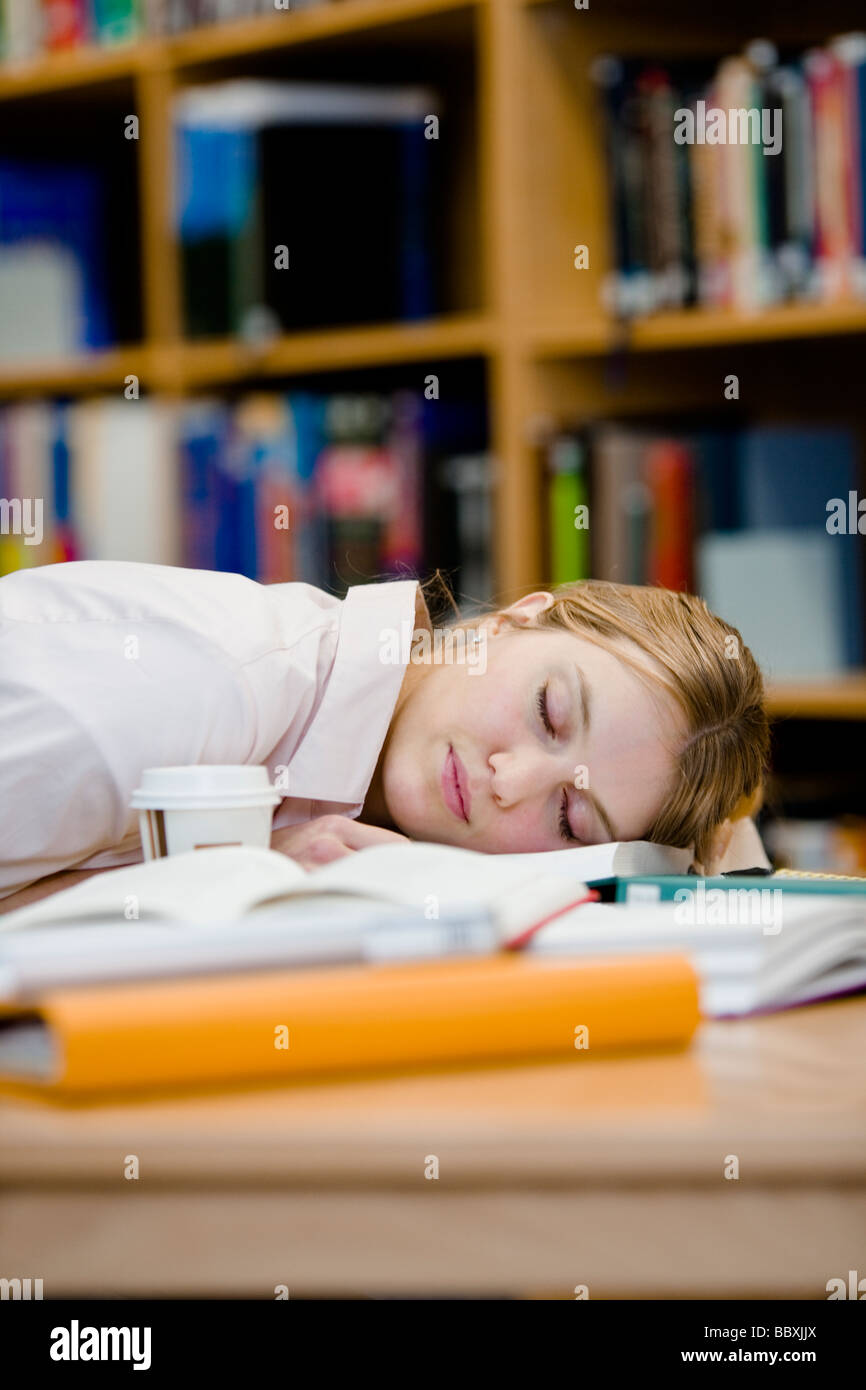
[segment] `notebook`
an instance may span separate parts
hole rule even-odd
[[[391,963],[144,982],[52,992],[34,1005],[0,1021],[0,1084],[39,1087],[69,1097],[253,1081],[274,1081],[384,1069],[550,1057],[574,1062],[615,1049],[685,1045],[698,1025],[697,982],[693,968],[682,957],[662,955],[625,961],[543,961],[516,954],[498,954],[484,959]]]
[[[778,890],[782,892],[817,895],[848,894],[866,896],[866,877],[780,871],[763,876],[758,880],[749,876],[734,874],[702,878],[692,875],[651,875],[622,879],[616,884],[615,897],[618,902],[646,904],[665,901],[687,902],[685,895],[701,893],[705,908],[720,909],[719,916],[724,912],[725,899],[719,895],[733,892],[752,894],[751,901],[757,901],[753,895]],[[749,899],[738,899],[747,904]]]

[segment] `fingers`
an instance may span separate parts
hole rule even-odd
[[[353,849],[360,849],[374,844],[387,843],[407,843],[407,836],[380,827],[367,825],[344,817],[339,817],[342,823],[340,827],[331,832],[336,835],[347,845]]]
[[[299,825],[283,828],[273,833],[270,848],[278,850],[308,869],[319,867],[369,846],[386,843],[407,843],[407,837],[384,828],[366,825],[344,816],[330,815]]]
[[[354,849],[348,847],[337,836],[329,834],[321,834],[313,838],[306,847],[295,856],[302,866],[309,869],[317,868],[354,853]]]

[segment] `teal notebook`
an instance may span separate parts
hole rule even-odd
[[[695,891],[700,883],[707,892],[717,888],[725,891],[767,889],[780,889],[787,893],[829,895],[866,895],[866,878],[861,879],[829,876],[803,877],[779,873],[759,876],[732,875],[703,878],[692,875],[643,875],[617,881],[615,896],[617,902],[645,904],[673,900],[679,890]]]

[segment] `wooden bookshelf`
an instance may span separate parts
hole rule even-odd
[[[19,363],[0,363],[0,399],[29,396],[60,395],[81,395],[99,391],[122,390],[126,375],[135,374],[145,386],[153,379],[154,351],[146,346],[139,344],[84,354],[59,361],[50,359]]]
[[[194,30],[165,41],[164,46],[171,61],[180,66],[194,66],[286,47],[291,45],[359,35],[378,29],[416,23],[429,17],[438,18],[458,10],[470,11],[477,3],[497,3],[497,0],[337,0],[319,7],[236,21]]]
[[[136,374],[145,388],[174,391],[218,387],[252,377],[289,377],[301,374],[383,366],[406,361],[417,362],[486,356],[491,350],[495,338],[489,320],[481,315],[454,315],[416,322],[404,322],[282,335],[259,345],[230,339],[120,347],[60,361],[0,364],[0,398],[53,394],[73,395],[122,388],[125,376]]]
[[[858,720],[866,719],[866,672],[856,672],[837,677],[831,681],[799,682],[783,682],[769,685],[767,705],[769,714],[775,719]]]
[[[859,343],[866,331],[866,304],[799,304],[748,315],[698,311],[660,314],[624,329],[602,314],[600,290],[609,266],[607,175],[597,97],[588,73],[592,57],[603,51],[724,53],[754,37],[754,14],[745,2],[709,12],[659,0],[650,25],[639,0],[577,12],[570,0],[333,0],[310,9],[282,12],[107,50],[91,48],[0,68],[0,106],[9,122],[26,116],[29,102],[104,101],[111,88],[142,118],[138,153],[143,337],[137,345],[60,363],[0,364],[0,397],[121,390],[124,377],[134,372],[149,388],[174,393],[317,372],[477,357],[485,363],[492,447],[498,466],[494,542],[498,592],[505,597],[544,581],[542,484],[536,445],[539,421],[651,409],[671,413],[716,402],[722,372],[740,370],[739,353],[753,353],[742,373],[745,394],[771,414],[786,404],[784,368],[769,376],[776,348],[805,353],[832,341]],[[476,90],[471,114],[453,134],[466,202],[477,200],[477,217],[456,245],[458,279],[471,287],[477,302],[427,323],[374,324],[291,334],[258,347],[231,341],[185,342],[181,334],[179,258],[171,227],[172,101],[179,87],[249,74],[279,75],[284,61],[295,76],[312,62],[317,79],[327,75],[332,61],[339,79],[365,80],[368,56],[389,61],[403,81],[424,77],[426,55],[436,43],[471,60]],[[830,0],[819,17],[805,0],[794,0],[781,19],[785,39],[808,44],[852,26],[850,0]],[[604,373],[610,353],[631,357],[629,384],[611,391]],[[851,708],[866,717],[866,706],[825,693],[808,708]],[[592,249],[592,271],[576,272],[571,251],[581,241]],[[851,351],[849,394],[857,404],[860,372],[857,352]],[[786,714],[788,694],[774,691],[775,708]],[[813,390],[816,414],[821,404],[819,382]]]
[[[190,388],[208,387],[253,376],[290,376],[302,373],[373,367],[408,361],[418,362],[487,355],[493,343],[492,326],[483,315],[452,315],[424,321],[365,326],[285,335],[259,346],[231,340],[203,341],[174,349],[168,347],[157,350],[152,370],[161,381],[179,380]]]
[[[134,74],[160,53],[162,45],[154,40],[143,40],[135,44],[115,48],[90,46],[31,59],[4,63],[0,68],[0,101],[35,97],[59,91],[98,86],[105,83],[131,79]]]
[[[625,346],[631,351],[649,352],[815,338],[840,335],[866,333],[866,302],[833,304],[789,304],[751,313],[697,309],[659,313],[626,326],[601,317],[579,323],[557,322],[531,327],[530,334],[534,354],[540,359],[591,355]]]
[[[170,37],[144,39],[115,47],[90,45],[64,53],[56,53],[0,65],[0,101],[131,78],[148,67],[191,68],[273,51],[304,43],[349,38],[369,31],[403,25],[461,10],[466,11],[489,0],[339,0],[309,10],[287,11],[195,29]]]

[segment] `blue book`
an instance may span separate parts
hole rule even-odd
[[[214,550],[214,567],[220,571],[239,572],[240,550],[237,536],[236,515],[237,490],[235,478],[227,472],[222,460],[215,470],[214,478],[215,506]]]
[[[247,300],[255,297],[250,282],[255,279],[244,232],[254,222],[259,174],[255,133],[235,128],[205,128],[178,126],[176,146],[178,201],[178,228],[181,245],[186,326],[191,336],[216,335],[239,331]]]
[[[80,309],[80,338],[82,347],[97,348],[108,346],[114,339],[106,271],[107,257],[105,234],[107,219],[104,180],[98,170],[0,160],[0,244],[9,245],[40,240],[62,245],[72,252],[80,269],[82,294]]]
[[[237,530],[238,572],[252,579],[258,578],[258,552],[256,526],[256,479],[261,452],[257,449],[248,459],[245,474],[237,480],[235,525]]]
[[[696,528],[699,533],[711,531],[729,531],[739,528],[741,520],[740,478],[738,464],[738,435],[732,430],[720,429],[701,433],[689,441],[694,447],[696,470]]]
[[[51,424],[52,428],[50,451],[53,488],[54,514],[57,522],[64,525],[71,522],[70,475],[70,456],[68,436],[69,420],[69,403],[55,402],[52,408]]]
[[[856,436],[846,428],[807,426],[767,426],[746,431],[740,439],[740,493],[742,500],[742,524],[749,529],[804,529],[827,535],[828,504],[833,498],[848,500],[849,492],[857,491],[859,483],[859,451]],[[847,666],[858,667],[864,663],[864,618],[862,537],[856,535],[833,535],[834,552],[838,550],[841,588],[847,599],[841,613],[826,615],[840,624]]]
[[[183,505],[184,564],[191,568],[216,569],[216,549],[218,490],[217,473],[227,431],[225,407],[217,402],[201,406],[192,406],[185,412],[181,427],[181,478]]]
[[[862,58],[854,69],[855,89],[857,104],[857,115],[859,163],[858,175],[860,244],[857,249],[860,255],[866,258],[866,58]]]
[[[403,316],[408,319],[420,319],[432,315],[436,308],[435,282],[429,227],[431,216],[431,162],[439,157],[439,142],[426,139],[424,125],[412,121],[402,128],[401,160],[400,215],[403,223],[400,239],[400,293]]]
[[[288,406],[294,429],[297,484],[301,495],[304,512],[296,531],[294,553],[297,580],[319,586],[326,584],[328,573],[326,521],[313,504],[313,479],[316,462],[326,442],[325,421],[327,397],[309,392],[292,392],[288,397]]]

